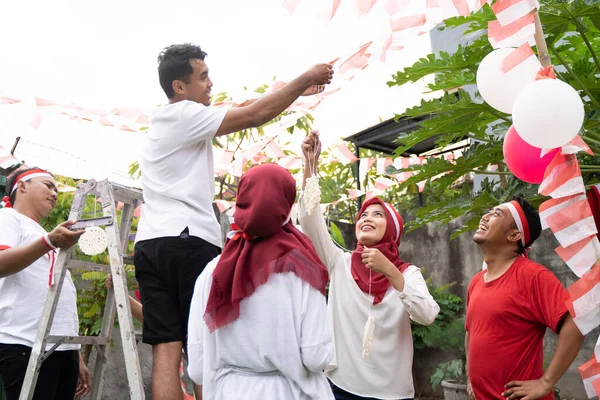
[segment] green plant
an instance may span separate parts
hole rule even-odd
[[[430,276],[426,281],[429,291],[434,299],[440,307],[440,311],[434,323],[428,326],[412,323],[413,345],[415,349],[434,348],[439,348],[441,349],[449,347],[443,341],[453,340],[444,335],[444,331],[460,317],[463,306],[463,301],[460,297],[448,292],[448,289],[455,285],[456,281],[439,287],[434,286],[431,282]]]
[[[466,376],[465,369],[466,364],[464,318],[462,317],[463,301],[460,297],[447,291],[457,283],[454,282],[438,287],[431,283],[431,277],[427,277],[426,281],[429,291],[434,299],[440,307],[440,311],[434,323],[428,326],[412,323],[413,345],[415,349],[428,349],[445,350],[456,356],[453,360],[438,364],[430,379],[430,383],[435,391],[441,381],[450,379],[464,381]]]
[[[397,170],[390,166],[387,173],[419,171],[398,187],[400,191],[422,181],[426,181],[425,191],[429,186],[432,193],[443,193],[458,179],[464,179],[463,189],[439,198],[425,196],[427,207],[417,210],[416,219],[408,224],[410,230],[431,222],[446,223],[461,215],[468,215],[472,218],[452,236],[475,229],[482,213],[491,206],[505,201],[518,193],[537,206],[545,199],[537,193],[538,187],[521,181],[508,172],[502,155],[502,138],[512,123],[511,116],[497,111],[482,101],[478,93],[472,94],[463,89],[475,85],[477,68],[482,59],[492,50],[486,32],[489,21],[496,18],[489,5],[485,5],[480,11],[468,17],[450,18],[436,29],[440,30],[457,28],[466,29],[464,33],[479,37],[460,47],[452,54],[441,51],[437,54],[430,54],[394,75],[387,85],[399,86],[420,80],[435,73],[435,81],[429,85],[429,91],[445,91],[441,98],[422,101],[420,105],[409,109],[397,117],[430,117],[420,123],[420,127],[401,140],[398,153],[426,140],[435,140],[438,151],[449,144],[467,140],[471,143],[469,149],[454,160],[429,157],[426,164]],[[580,134],[596,155],[600,152],[600,1],[596,0],[542,0],[539,12],[552,62],[559,78],[579,91],[585,105],[585,122]],[[578,153],[584,182],[588,185],[600,182],[598,158]],[[494,176],[499,179],[489,179],[473,194],[471,180],[477,174]],[[498,165],[497,171],[487,171],[489,165]]]
[[[435,345],[430,347],[446,350],[450,352],[458,358],[437,365],[436,369],[430,378],[430,382],[434,391],[443,380],[455,380],[464,383],[466,382],[466,370],[465,372],[466,362],[465,341],[464,318],[458,318],[442,329],[438,328],[433,332],[431,342]]]

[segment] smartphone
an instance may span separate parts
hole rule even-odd
[[[105,226],[110,226],[113,222],[112,217],[101,217],[99,218],[95,218],[83,220],[78,220],[76,223],[69,227],[70,230],[77,230],[84,229],[88,227]]]

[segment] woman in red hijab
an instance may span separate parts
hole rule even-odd
[[[393,207],[378,198],[372,198],[364,203],[359,212],[355,227],[355,232],[358,244],[353,252],[345,252],[336,246],[331,239],[322,214],[316,210],[310,214],[306,210],[312,208],[306,206],[303,193],[301,197],[299,216],[302,229],[313,242],[321,259],[327,267],[330,275],[329,300],[328,305],[333,323],[335,348],[334,359],[326,369],[336,400],[355,399],[412,399],[414,395],[412,372],[413,347],[410,320],[426,325],[434,321],[439,311],[439,307],[430,294],[420,269],[401,259],[399,253],[400,240],[403,228],[403,219]],[[306,161],[303,190],[307,180],[316,170],[320,148],[318,134],[314,131],[304,141],[302,148]]]
[[[264,164],[253,168],[243,175],[239,183],[234,223],[222,254],[210,263],[197,280],[192,300],[188,330],[188,372],[194,383],[202,386],[203,400],[244,399],[248,400],[279,399],[334,399],[323,370],[333,357],[332,333],[326,306],[325,290],[329,275],[309,239],[294,227],[290,219],[290,213],[296,197],[296,182],[287,170],[274,164]]]

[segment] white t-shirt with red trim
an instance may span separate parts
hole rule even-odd
[[[48,293],[49,273],[52,263],[52,254],[49,252],[18,273],[0,279],[0,343],[7,344],[18,344],[32,347],[36,337],[38,325]],[[0,213],[0,250],[22,246],[38,240],[47,233],[37,222],[11,208],[1,208]],[[57,306],[50,334],[65,336],[78,336],[78,330],[79,324],[76,301],[76,290],[69,271],[67,272]],[[60,345],[56,350],[72,350],[79,349],[80,345]],[[46,350],[53,346],[48,344]]]
[[[214,107],[207,107],[199,103],[186,100],[164,106],[152,116],[148,133],[141,150],[140,167],[144,202],[136,236],[136,242],[154,238],[178,236],[188,226],[190,236],[199,237],[221,248],[221,236],[220,227],[215,215],[212,204],[215,192],[212,141],[228,110]]]

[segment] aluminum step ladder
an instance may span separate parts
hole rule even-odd
[[[47,297],[38,328],[36,339],[34,343],[19,400],[32,400],[37,380],[43,362],[60,344],[71,344],[92,345],[97,353],[94,367],[89,369],[92,375],[92,387],[88,399],[101,400],[106,364],[110,346],[116,313],[118,317],[129,389],[128,399],[143,400],[145,396],[127,287],[123,253],[127,248],[134,211],[142,201],[142,192],[104,180],[99,182],[91,180],[77,186],[68,220],[81,220],[87,196],[92,195],[100,197],[104,217],[109,217],[105,227],[110,265],[105,265],[81,261],[73,259],[71,249],[59,252],[54,271],[55,284],[49,288]],[[102,321],[101,330],[99,336],[53,336],[49,334],[67,269],[110,272],[113,278],[113,289],[108,290]],[[124,203],[122,211],[120,227],[117,222],[116,201]],[[126,264],[132,264],[131,257],[125,257]],[[47,343],[53,345],[49,350],[45,351]]]

